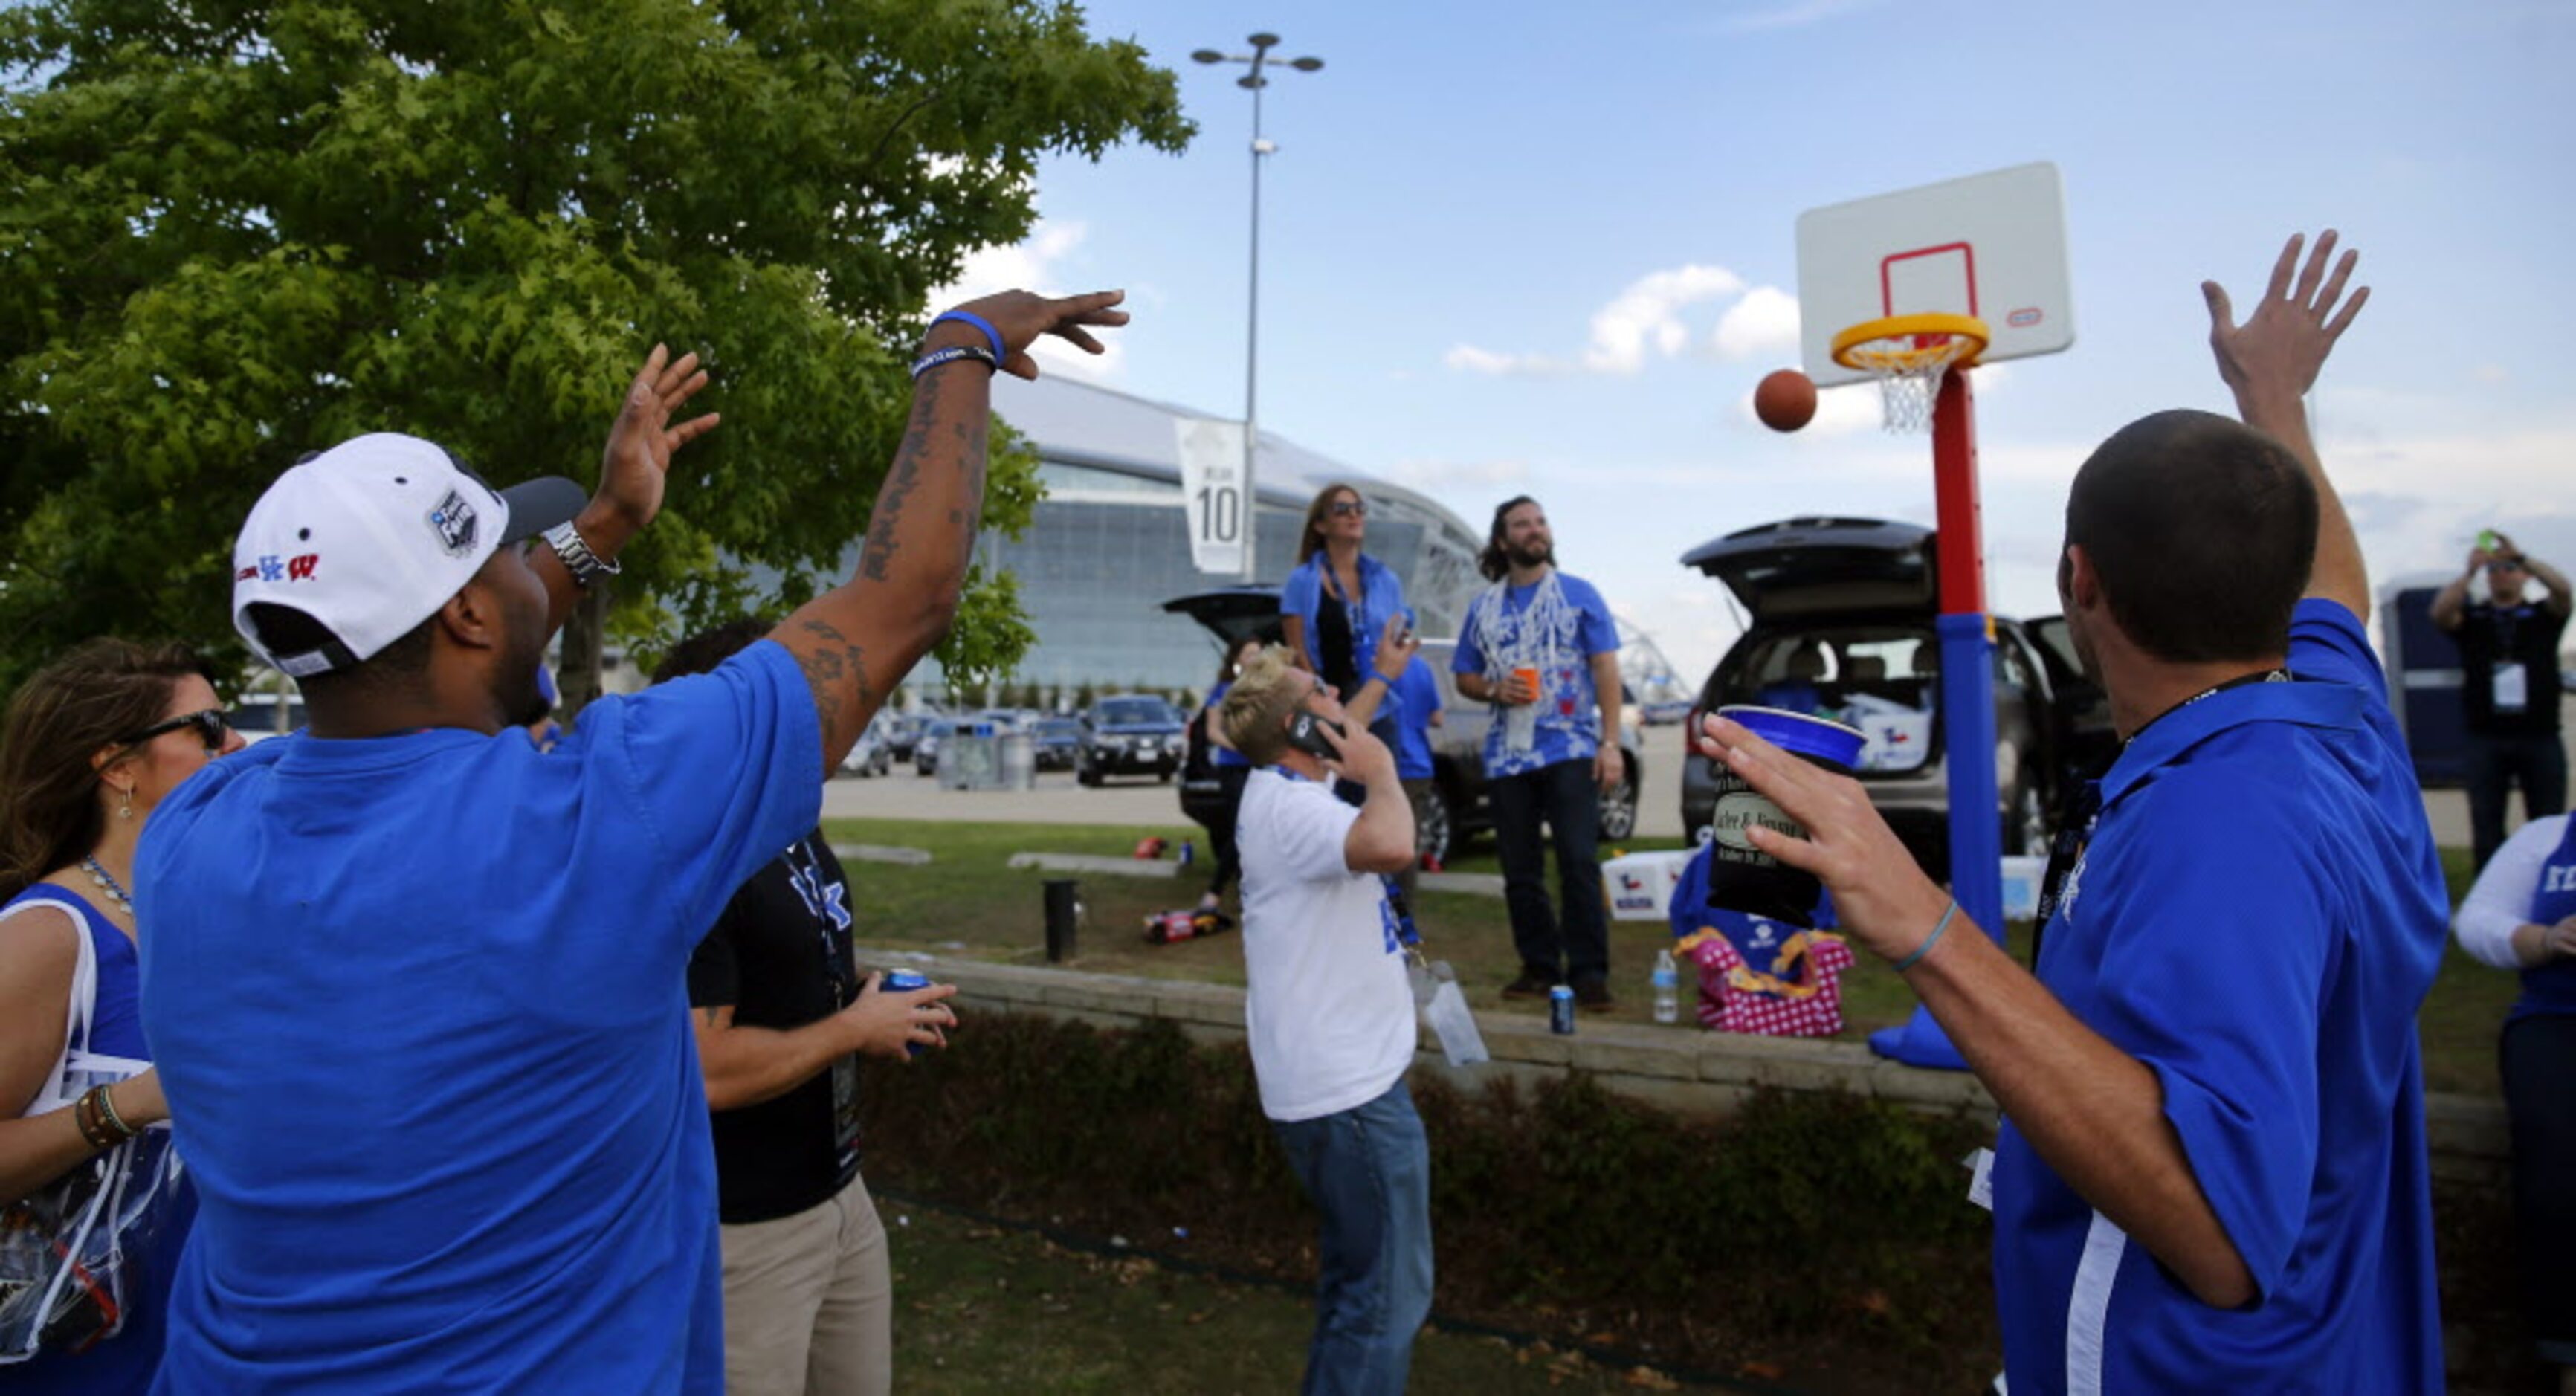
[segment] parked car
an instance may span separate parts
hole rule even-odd
[[[911,762],[914,758],[916,745],[920,736],[933,719],[926,714],[886,714],[885,742],[892,760],[898,762]]]
[[[1739,530],[1686,553],[1681,562],[1723,582],[1743,605],[1751,622],[1706,679],[1684,733],[1696,734],[1699,713],[1731,703],[1781,706],[1836,717],[1862,729],[1867,739],[1855,775],[1919,863],[1934,876],[1947,876],[1950,761],[1941,725],[1935,534],[1917,525],[1854,518],[1800,518]],[[1999,616],[1994,620],[1995,764],[2002,849],[2009,854],[2044,855],[2079,782],[2106,767],[2115,747],[2101,690],[2083,681],[2069,651],[2059,655],[2021,623]],[[1694,841],[1709,824],[1715,799],[1712,764],[1685,735],[1681,820]]]
[[[1035,769],[1040,770],[1075,770],[1078,753],[1083,743],[1083,730],[1078,718],[1049,716],[1039,719],[1033,729]]]
[[[1171,781],[1181,766],[1185,750],[1185,719],[1169,701],[1153,695],[1125,694],[1102,697],[1080,716],[1081,739],[1076,749],[1075,772],[1080,784],[1097,787],[1107,776],[1151,774],[1164,783]]]
[[[245,692],[226,716],[227,723],[243,738],[245,745],[253,744],[303,728],[307,722],[306,707],[300,696],[282,697],[278,694],[265,692]]]
[[[842,773],[864,777],[885,775],[889,773],[893,759],[886,734],[893,719],[881,712],[871,720],[849,752],[842,760],[839,768]]]
[[[1446,860],[1493,826],[1490,787],[1484,768],[1484,741],[1494,710],[1486,703],[1461,698],[1451,668],[1455,652],[1454,639],[1424,639],[1421,656],[1437,677],[1445,715],[1441,726],[1432,729],[1434,781],[1416,839],[1424,854]],[[1243,585],[1183,596],[1164,603],[1164,610],[1192,616],[1228,647],[1246,636],[1280,639],[1277,586]],[[1625,709],[1619,739],[1625,769],[1620,788],[1602,798],[1601,837],[1606,845],[1632,837],[1644,768],[1634,707]],[[1194,767],[1181,792],[1182,813],[1205,826],[1214,818],[1221,793],[1212,772],[1203,774]]]

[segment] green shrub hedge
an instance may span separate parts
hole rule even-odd
[[[1526,1092],[1501,1079],[1470,1093],[1422,1075],[1412,1085],[1430,1137],[1439,1316],[1613,1350],[1678,1369],[1811,1389],[1976,1391],[2000,1367],[1988,1269],[1988,1216],[1965,1201],[1964,1157],[1988,1138],[1981,1121],[1914,1113],[1848,1094],[1763,1092],[1722,1119],[1677,1116],[1618,1096],[1579,1074]],[[1262,1116],[1245,1049],[1197,1044],[1169,1021],[1110,1031],[1037,1015],[979,1015],[954,1048],[897,1070],[868,1067],[864,1100],[870,1185],[1063,1231],[1129,1238],[1138,1248],[1302,1285],[1313,1277],[1313,1217]],[[2509,1222],[2499,1195],[2451,1188],[2437,1197],[2454,1384],[2506,1390],[2525,1372],[2510,1287]]]

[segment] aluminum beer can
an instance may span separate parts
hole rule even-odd
[[[1575,995],[1570,986],[1560,984],[1551,988],[1549,995],[1549,1019],[1551,1032],[1558,1035],[1573,1035],[1575,1031]]]
[[[897,969],[888,971],[881,982],[881,989],[890,992],[905,992],[929,987],[933,984],[929,978],[914,971]],[[913,1056],[920,1056],[926,1049],[923,1043],[911,1042],[906,1044],[908,1053]]]

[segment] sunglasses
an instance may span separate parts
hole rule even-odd
[[[1332,503],[1329,507],[1330,514],[1336,517],[1354,516],[1365,517],[1368,513],[1367,505],[1363,501],[1349,500],[1340,500]]]
[[[168,733],[188,728],[194,729],[208,754],[220,754],[225,744],[228,726],[223,709],[213,708],[173,717],[121,739],[119,744],[125,746],[140,746]]]

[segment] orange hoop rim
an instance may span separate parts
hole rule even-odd
[[[1838,365],[1857,370],[1897,373],[1938,362],[1953,367],[1971,367],[1991,342],[1986,322],[1972,316],[1942,313],[1920,313],[1887,317],[1854,325],[1836,334],[1831,344],[1831,357]],[[1900,341],[1898,348],[1863,348],[1882,341]],[[1934,343],[1901,343],[1937,337]]]

